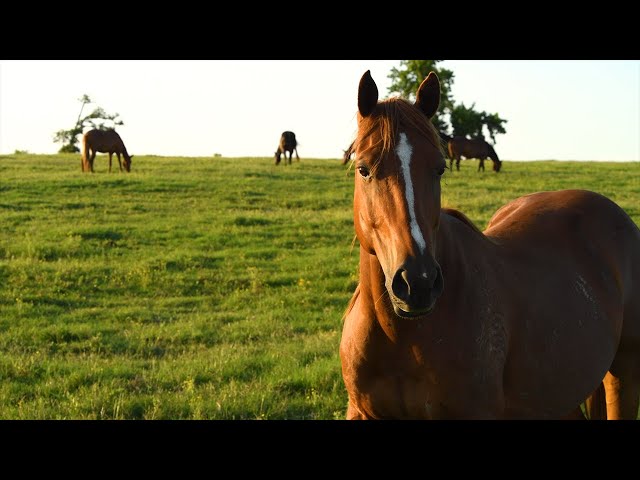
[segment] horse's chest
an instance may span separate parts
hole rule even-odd
[[[461,418],[500,415],[499,409],[502,404],[502,375],[505,356],[505,336],[502,324],[495,312],[480,315],[474,325],[434,317],[422,325],[415,322],[411,328],[394,328],[363,315],[357,304],[346,319],[341,348],[344,380],[351,400],[365,416],[376,418]]]
[[[383,353],[377,345],[374,350],[365,349],[349,360],[349,365],[346,369],[350,374],[345,380],[352,400],[366,416],[374,418],[409,418],[414,419],[469,418],[500,415],[499,407],[502,403],[501,367],[487,355],[486,345],[481,349],[483,337],[474,346],[450,345],[444,340],[431,343],[429,348],[408,345],[400,346],[396,345]]]
[[[479,418],[500,415],[495,406],[500,402],[496,400],[495,382],[491,382],[486,385],[479,384],[471,372],[453,373],[455,381],[439,377],[433,372],[423,372],[423,375],[382,374],[360,379],[355,395],[352,395],[359,410],[369,418],[419,419]]]

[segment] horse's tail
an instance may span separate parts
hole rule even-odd
[[[592,394],[584,402],[586,418],[592,420],[607,420],[606,398],[604,385],[601,381],[600,384]]]
[[[300,145],[295,136],[295,134],[293,134],[293,152],[290,154],[292,155],[295,151],[296,158],[298,162],[300,159],[298,154],[297,147]]]
[[[449,157],[449,158],[454,159],[456,156],[454,145],[455,144],[451,141],[448,141],[447,144],[447,150]]]
[[[452,138],[448,135],[439,130],[438,130],[440,142],[440,146],[442,150],[445,155],[448,155],[448,144],[451,139]]]
[[[81,156],[81,168],[83,172],[88,171],[90,171],[89,164],[89,148],[88,148],[86,135],[83,135],[82,139]]]

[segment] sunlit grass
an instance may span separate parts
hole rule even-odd
[[[353,171],[347,172],[338,159],[304,160],[275,168],[271,158],[197,158],[135,157],[131,173],[108,173],[106,156],[97,156],[94,175],[80,173],[79,155],[8,155],[0,157],[0,419],[344,419],[346,402],[338,353],[342,314],[356,285],[358,250],[352,223]],[[463,161],[460,172],[446,172],[443,181],[443,205],[463,210],[482,230],[498,207],[520,195],[539,190],[586,187],[615,199],[640,225],[640,163],[570,162],[505,162],[501,173],[477,173],[475,163]]]

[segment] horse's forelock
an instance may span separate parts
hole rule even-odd
[[[380,162],[395,146],[399,130],[405,130],[409,129],[416,130],[428,138],[430,142],[443,154],[443,149],[440,143],[438,131],[424,114],[412,104],[400,97],[393,97],[378,103],[371,115],[364,117],[360,117],[358,132],[351,151],[360,151],[360,155],[369,154],[373,160],[371,167],[374,172]]]

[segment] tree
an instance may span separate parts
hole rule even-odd
[[[507,120],[500,118],[497,113],[489,114],[483,112],[483,122],[485,126],[488,131],[492,141],[495,145],[495,134],[505,134],[506,130],[503,125]]]
[[[86,104],[92,103],[89,97],[85,94],[79,100],[82,104],[78,118],[74,127],[68,130],[60,130],[54,134],[54,142],[63,144],[58,153],[76,153],[80,151],[77,145],[78,141],[78,136],[81,135],[86,127],[103,130],[114,129],[116,125],[124,125],[123,121],[118,119],[119,114],[107,114],[101,107],[97,107],[89,114],[82,118],[82,112]],[[113,126],[108,126],[107,122],[111,122]]]
[[[454,80],[454,74],[451,70],[437,67],[437,63],[442,60],[402,60],[400,64],[401,69],[396,69],[394,66],[388,76],[393,82],[389,88],[389,94],[396,94],[413,102],[415,101],[415,95],[422,80],[432,71],[436,73],[439,79],[441,92],[440,107],[432,119],[433,124],[441,131],[446,132],[448,129],[448,124],[445,117],[450,114],[454,105],[451,96],[451,86]]]
[[[477,138],[485,138],[485,131],[495,145],[495,135],[507,133],[504,125],[508,120],[500,118],[497,113],[490,114],[484,111],[480,112],[475,110],[475,103],[467,108],[463,103],[457,104],[452,98],[452,86],[454,82],[454,73],[450,70],[436,66],[442,60],[402,60],[400,64],[400,69],[393,67],[388,77],[393,82],[389,88],[389,94],[397,94],[413,102],[421,81],[427,76],[430,71],[434,71],[439,77],[441,88],[441,95],[440,108],[431,121],[441,133],[448,135],[452,134]]]
[[[463,102],[454,106],[450,114],[450,121],[453,132],[453,135],[468,136],[472,138],[483,137],[483,114],[474,110],[475,103],[470,106],[472,107],[466,107]]]

